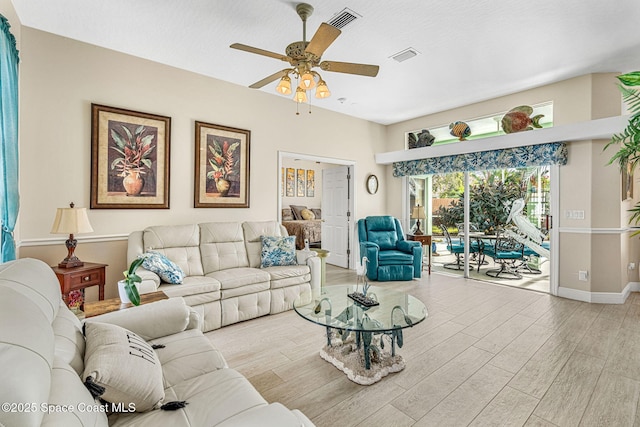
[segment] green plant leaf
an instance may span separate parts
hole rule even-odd
[[[111,129],[111,134],[112,138],[116,144],[120,149],[124,149],[125,145],[125,142],[122,137],[115,129]]]
[[[129,278],[130,277],[135,274],[136,270],[141,266],[145,259],[145,257],[139,257],[141,258],[137,258],[131,263],[127,273]]]
[[[127,135],[128,139],[128,142],[133,142],[133,136],[130,131],[126,126],[122,125],[121,126]]]
[[[140,296],[137,288],[134,284],[128,283],[126,284],[125,284],[124,288],[132,304],[136,306],[140,305]]]
[[[617,76],[618,79],[624,84],[628,86],[639,86],[640,84],[640,71],[635,71],[633,72],[632,72]]]

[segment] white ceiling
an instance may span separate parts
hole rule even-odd
[[[363,16],[348,26],[323,55],[324,60],[378,64],[381,70],[376,78],[320,71],[333,94],[323,101],[312,98],[313,105],[382,124],[390,124],[593,72],[624,72],[640,69],[640,0],[549,0],[527,1],[501,0],[309,0],[315,9],[307,24],[307,39],[311,38],[320,24],[347,7]],[[270,0],[12,0],[22,25],[130,54],[241,85],[247,86],[287,66],[286,62],[229,48],[235,41],[282,54],[288,44],[302,39],[302,23],[295,11],[296,1]],[[421,54],[400,64],[391,56],[411,46]],[[275,81],[260,90],[278,97]]]

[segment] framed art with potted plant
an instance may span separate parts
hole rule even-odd
[[[92,104],[91,185],[91,195],[90,208],[95,209],[118,209],[127,208],[150,209],[169,209],[169,180],[170,134],[171,118],[162,116],[101,105]]]
[[[194,208],[201,208],[215,207],[220,208],[249,208],[249,172],[250,150],[250,131],[224,126],[195,121],[195,183]]]

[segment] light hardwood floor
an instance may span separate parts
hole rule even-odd
[[[317,354],[325,340],[323,328],[304,320],[293,311],[264,317],[216,330],[206,334],[222,352],[231,366],[244,374],[267,400],[302,410],[317,426],[613,426],[640,426],[640,413],[637,409],[640,395],[640,293],[632,293],[624,305],[589,304],[551,296],[546,294],[436,274],[418,280],[380,284],[410,293],[424,302],[430,312],[427,320],[405,331],[404,348],[399,350],[406,362],[406,369],[370,386],[358,386]],[[328,266],[327,285],[354,283],[356,277],[350,271]]]

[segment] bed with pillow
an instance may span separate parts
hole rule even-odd
[[[304,242],[307,238],[311,246],[321,247],[321,209],[317,208],[307,208],[306,206],[294,205],[290,205],[290,208],[286,208],[282,209],[282,224],[287,230],[289,236],[296,236],[296,248],[300,250],[304,248]]]

